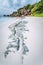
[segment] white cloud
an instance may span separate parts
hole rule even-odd
[[[17,4],[19,2],[17,0],[13,0],[13,4]]]
[[[0,0],[0,12],[3,11],[4,12],[5,11],[6,13],[6,10],[9,12],[11,10],[14,10],[12,11],[16,10],[21,7],[25,6],[26,4],[33,3],[37,1],[38,2],[40,0]],[[8,11],[7,9],[9,9]],[[3,9],[3,10],[2,11],[2,9]]]
[[[0,0],[0,6],[3,7],[10,7],[8,0],[2,0],[4,1]]]
[[[22,0],[24,1],[21,0],[21,4],[21,5],[25,5],[26,4],[26,0]]]
[[[32,3],[40,1],[38,0],[0,0],[0,7],[4,7],[2,6],[7,7],[12,7],[10,8],[16,7],[23,6],[29,3]]]
[[[5,6],[10,7],[10,5],[8,1],[9,0],[5,0],[3,4]]]

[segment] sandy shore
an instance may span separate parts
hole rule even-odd
[[[12,17],[14,18],[9,18],[5,17],[5,18],[0,19],[0,51],[4,52],[6,50],[6,46],[10,43],[8,43],[9,39],[8,41],[8,35],[10,34],[10,30],[9,30],[8,26],[18,21],[22,20],[23,22],[23,20],[28,21],[27,27],[29,30],[30,31],[23,34],[27,37],[26,44],[29,49],[29,54],[28,52],[27,56],[25,56],[24,60],[24,64],[22,65],[43,65],[43,17],[21,17],[23,18],[15,17],[16,18]],[[0,53],[0,65],[21,65],[21,51],[17,52],[16,54],[12,53],[8,55],[7,59],[4,58],[4,54],[2,53]]]

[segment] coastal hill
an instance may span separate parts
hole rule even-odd
[[[20,8],[15,12],[11,13],[13,14],[7,15],[3,15],[6,16],[11,17],[9,16],[13,17],[17,17],[24,16],[29,16],[27,15],[32,16],[39,16],[43,17],[43,0],[39,1],[39,2],[32,5],[30,4],[27,5],[22,8]]]

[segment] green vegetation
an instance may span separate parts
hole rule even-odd
[[[43,17],[43,0],[39,1],[39,2],[32,5],[30,4],[27,5],[22,8],[20,8],[16,11],[18,12],[14,12],[10,15],[8,16],[14,16],[12,17],[17,16],[23,16],[21,15],[28,16],[26,15],[34,16]]]
[[[27,10],[31,10],[31,16],[36,16],[43,17],[43,0],[39,1],[39,2],[32,5],[28,4],[29,5],[22,7],[25,8]],[[21,9],[20,7],[19,11]]]
[[[31,12],[33,13],[30,15],[37,16],[43,16],[43,2],[41,0],[40,2],[35,4],[36,5],[32,8]]]
[[[32,5],[30,5],[30,4],[24,7],[26,10],[30,9],[31,11],[31,15],[34,16],[42,16],[43,18],[43,0],[41,0],[41,1]]]
[[[26,7],[25,5],[24,7],[26,10],[30,8],[31,5],[29,3]]]
[[[42,1],[43,3],[43,0],[41,0]]]

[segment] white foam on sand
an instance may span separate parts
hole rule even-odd
[[[29,48],[29,52],[27,54],[24,58],[24,62],[23,65],[42,65],[43,63],[43,18],[41,17],[26,17],[24,18],[2,18],[2,20],[0,20],[0,53],[1,51],[0,56],[0,65],[22,65],[21,62],[21,51],[20,51],[15,54],[13,53],[9,54],[7,58],[5,60],[4,55],[4,53],[2,53],[6,50],[6,46],[10,43],[8,43],[8,36],[10,32],[9,28],[7,27],[10,25],[16,22],[16,21],[23,20],[28,21],[27,27],[29,30],[30,31],[23,34],[27,37],[27,40],[25,41],[28,48]]]

